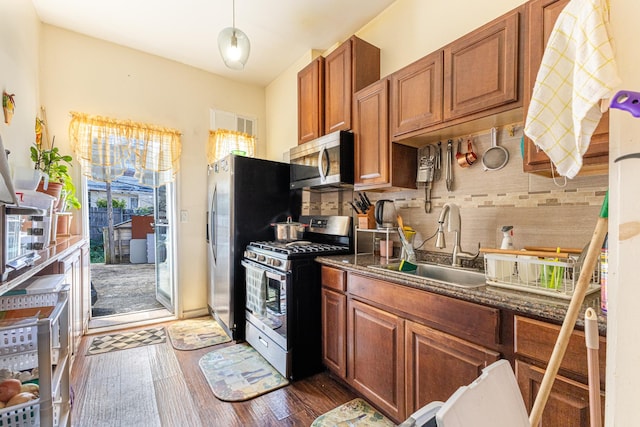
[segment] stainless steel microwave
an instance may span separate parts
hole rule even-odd
[[[46,237],[47,228],[45,227],[47,219],[45,211],[37,208],[11,206],[0,204],[0,234],[1,238],[0,251],[0,274],[2,281],[7,281],[10,273],[31,265],[39,258],[37,251],[44,248],[42,243]]]
[[[338,131],[297,146],[290,150],[290,189],[298,189],[305,188],[314,190],[325,191],[354,186],[354,140],[352,132]]]

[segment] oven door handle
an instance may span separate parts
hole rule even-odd
[[[274,273],[270,271],[266,271],[266,277],[272,279],[276,280],[281,282],[286,280],[286,276],[284,275]]]
[[[240,264],[246,267],[261,269],[265,271],[265,274],[267,278],[273,279],[281,282],[286,280],[286,275],[282,274],[278,274],[267,269],[262,267],[260,264],[257,264],[251,261],[246,260],[242,260]]]

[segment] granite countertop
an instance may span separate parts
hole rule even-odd
[[[467,301],[498,308],[510,310],[517,314],[547,320],[553,323],[560,324],[564,321],[567,309],[569,305],[569,300],[527,292],[523,292],[491,286],[484,286],[473,288],[469,288],[452,285],[422,277],[390,270],[369,268],[369,266],[383,264],[386,260],[370,254],[360,254],[356,255],[317,256],[316,261],[324,265],[331,266],[373,278],[379,279]],[[594,308],[598,314],[598,326],[600,335],[606,335],[606,316],[602,315],[599,306],[599,293],[595,293],[586,296],[581,312],[576,322],[576,327],[584,329],[584,311],[588,307]]]

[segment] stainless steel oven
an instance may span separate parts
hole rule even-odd
[[[246,295],[246,321],[245,336],[247,341],[284,376],[290,379],[299,379],[322,370],[321,351],[321,316],[320,265],[314,261],[317,255],[343,254],[351,252],[351,218],[343,216],[300,217],[300,222],[307,224],[304,241],[288,242],[264,241],[251,242],[245,250],[242,265],[245,269]]]
[[[247,291],[246,300],[246,320],[245,339],[257,350],[280,372],[284,375],[291,370],[291,356],[287,340],[288,323],[287,318],[287,289],[289,288],[291,273],[282,272],[248,259],[243,259],[242,264],[245,268],[246,287]]]

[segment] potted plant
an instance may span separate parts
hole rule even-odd
[[[31,148],[31,158],[35,165],[35,169],[41,171],[48,176],[49,184],[47,186],[60,187],[58,198],[64,202],[58,208],[64,210],[70,208],[80,208],[81,206],[75,194],[77,190],[69,173],[69,167],[71,166],[72,156],[60,154],[59,148],[54,146],[55,140],[54,136],[51,150],[43,149],[42,144],[35,144]]]

